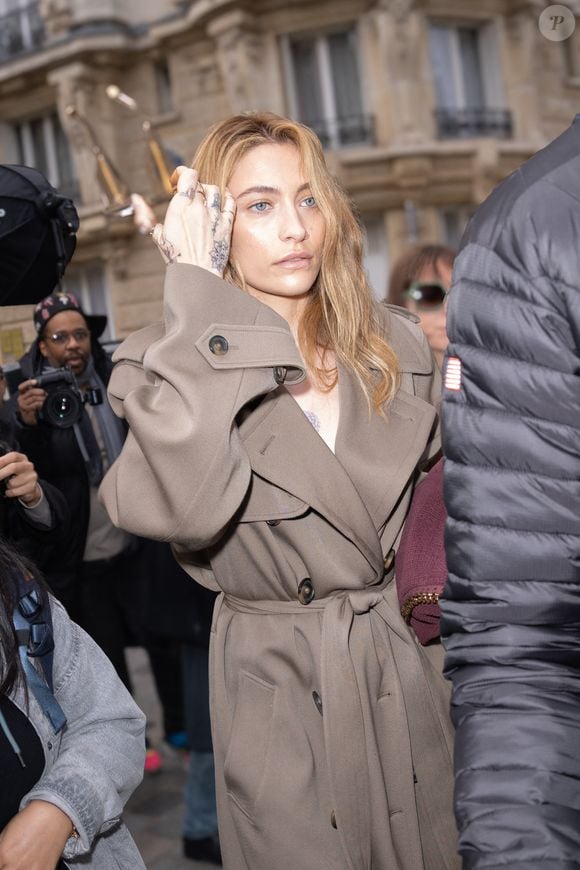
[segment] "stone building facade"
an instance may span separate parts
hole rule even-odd
[[[412,240],[457,243],[466,220],[495,184],[566,127],[580,106],[580,27],[565,42],[551,42],[541,34],[537,18],[548,4],[531,0],[235,0],[15,0],[0,0],[0,162],[26,162],[43,170],[55,185],[74,194],[81,218],[78,246],[66,285],[80,293],[88,311],[110,315],[109,338],[119,338],[160,316],[163,266],[150,240],[139,235],[129,218],[112,214],[98,180],[95,141],[118,170],[120,185],[148,196],[160,218],[168,200],[151,161],[150,137],[188,163],[207,126],[232,112],[267,108],[307,122],[318,132],[327,150],[329,162],[354,201],[367,232],[367,267],[377,298],[384,297],[389,264]],[[5,362],[17,357],[33,337],[29,307],[0,309],[0,355]],[[137,112],[110,100],[105,88],[113,83],[138,102]],[[95,138],[70,110],[69,105],[90,123]],[[570,0],[565,4],[580,16],[580,3]],[[150,134],[143,133],[143,119],[151,121]]]

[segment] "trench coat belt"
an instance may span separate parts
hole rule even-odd
[[[289,601],[252,601],[229,595],[224,595],[224,603],[235,611],[257,614],[301,614],[323,611],[321,643],[321,690],[324,714],[322,718],[332,800],[337,829],[346,859],[345,870],[371,870],[370,789],[364,733],[364,725],[359,686],[349,644],[349,637],[355,616],[375,610],[405,642],[412,643],[405,626],[400,623],[385,599],[383,594],[395,574],[393,568],[384,578],[380,585],[354,590],[344,590],[322,599],[315,599],[307,606]]]

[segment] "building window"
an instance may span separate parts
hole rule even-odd
[[[511,113],[505,109],[495,29],[491,23],[478,26],[458,25],[454,26],[432,23],[429,27],[429,44],[437,106],[435,113],[439,138],[451,138],[481,136],[508,137],[512,134]]]
[[[25,0],[0,0],[0,63],[8,60],[13,56],[36,49],[43,43],[45,35],[44,26],[39,10],[39,3]]]
[[[389,261],[384,214],[363,216],[361,221],[364,234],[363,263],[374,297],[379,301],[384,300],[387,295],[388,287]]]
[[[174,109],[171,80],[169,66],[167,60],[163,60],[155,63],[154,68],[155,80],[157,96],[157,106],[159,114],[166,114],[172,112]]]
[[[102,261],[94,261],[85,264],[73,265],[67,268],[63,284],[65,292],[73,293],[79,298],[83,311],[87,314],[104,315],[108,318],[107,326],[100,339],[101,343],[114,340],[115,332],[111,303],[106,278],[104,265]]]
[[[318,35],[285,35],[280,42],[291,114],[314,130],[325,147],[333,148],[373,143],[373,120],[365,113],[360,82],[357,35],[355,27]]]
[[[79,195],[79,186],[74,171],[68,140],[56,113],[54,112],[15,125],[15,132],[17,137],[20,163],[36,168],[45,175],[53,186],[61,193],[76,199]]]

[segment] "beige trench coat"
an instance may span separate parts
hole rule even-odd
[[[334,455],[281,384],[303,379],[302,362],[286,322],[268,307],[200,268],[178,264],[168,267],[163,324],[134,333],[118,350],[109,392],[114,409],[128,421],[131,430],[122,453],[102,484],[102,497],[114,522],[132,532],[171,541],[180,563],[198,581],[223,592],[217,603],[211,639],[211,697],[221,842],[226,870],[441,870],[458,867],[452,811],[452,761],[447,689],[440,674],[399,616],[393,579],[394,552],[420,463],[435,450],[436,412],[429,399],[435,389],[430,352],[416,323],[384,307],[385,335],[399,356],[403,383],[385,418],[370,412],[361,388],[349,371],[339,368],[340,419]]]

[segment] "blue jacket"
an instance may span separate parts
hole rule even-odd
[[[456,810],[465,869],[566,870],[580,867],[580,125],[577,118],[570,128],[502,183],[482,205],[468,227],[455,266],[448,321],[450,342],[444,375],[443,423],[446,503],[449,515],[446,536],[449,577],[441,607],[447,671],[453,682],[453,715],[456,726]]]

